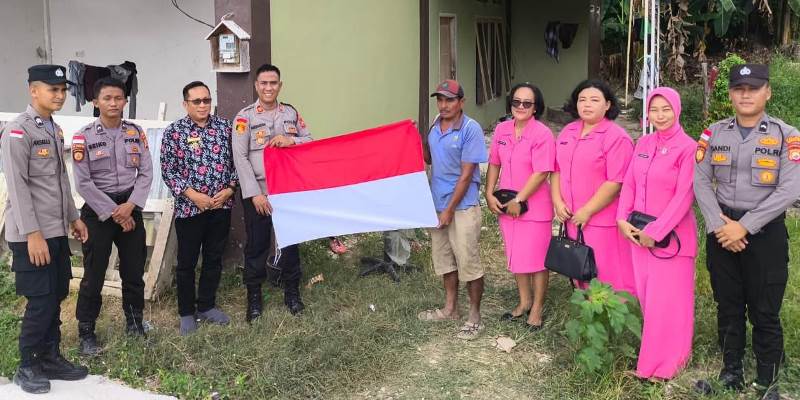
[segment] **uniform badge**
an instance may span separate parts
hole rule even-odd
[[[36,125],[38,128],[42,128],[44,126],[44,122],[43,121],[39,116],[35,116],[34,119],[34,121]]]
[[[288,121],[284,121],[284,131],[288,134],[297,135],[298,131],[297,128],[292,122]]]
[[[85,138],[82,134],[77,136],[73,137],[72,148],[72,155],[74,161],[79,162],[84,159],[85,145]]]
[[[239,134],[244,134],[247,128],[247,124],[248,120],[245,118],[243,118],[239,117],[241,118],[236,118],[235,131]]]
[[[103,151],[103,150],[97,150],[95,153],[96,158],[104,157],[108,154]]]
[[[794,162],[796,163],[800,163],[800,147],[796,147],[792,148],[790,147],[788,150],[788,154],[787,156],[789,160]]]
[[[147,136],[144,132],[140,132],[139,135],[141,144],[145,150],[149,149],[148,140],[147,141]]]
[[[258,113],[263,113],[264,111],[264,107],[259,104],[258,106],[257,104],[256,111]]]
[[[698,141],[698,145],[695,156],[696,162],[699,163],[703,161],[705,157],[708,147],[709,142],[712,135],[712,133],[709,129],[705,129],[701,135]]]
[[[766,146],[775,146],[780,144],[779,140],[773,137],[767,136],[768,137],[764,137],[759,140],[759,143]]]
[[[9,133],[9,135],[13,138],[22,139],[24,134],[24,131],[20,130],[11,130]]]
[[[102,134],[104,133],[104,129],[103,128],[100,124],[96,124],[95,127],[96,133],[98,134]]]
[[[301,117],[298,112],[297,116],[298,118],[298,123],[301,128],[304,129],[306,128],[306,125],[302,117]]]
[[[139,157],[137,156],[132,156],[131,158],[131,162],[133,165],[134,166],[138,167],[139,163]]]
[[[41,148],[35,153],[40,157],[48,157],[49,155],[49,149],[45,148]]]
[[[777,166],[777,161],[773,159],[769,158],[759,158],[755,161],[759,167],[772,168],[778,167]]]
[[[63,139],[64,136],[63,131],[61,128],[59,128],[57,134],[59,137]]]
[[[776,174],[771,171],[764,171],[759,174],[760,182],[763,183],[773,183],[775,180],[775,175]]]
[[[715,152],[713,153],[712,154],[712,161],[719,163],[728,161],[728,157],[725,153]]]
[[[126,134],[129,136],[133,136],[137,135],[138,131],[134,128],[129,128],[128,130],[127,128]]]
[[[260,145],[262,145],[266,143],[266,131],[262,130],[261,130],[256,133],[256,142]]]
[[[134,153],[139,153],[139,149],[137,145],[136,147],[135,145],[131,147],[131,151]]]

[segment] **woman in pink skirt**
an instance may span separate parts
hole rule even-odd
[[[577,226],[582,228],[587,245],[593,248],[597,267],[599,281],[610,284],[616,291],[626,291],[635,296],[635,287],[628,244],[616,228],[616,215],[619,191],[633,151],[633,141],[623,128],[612,121],[619,115],[618,101],[608,85],[600,81],[588,80],[579,84],[572,93],[570,100],[565,107],[577,120],[565,126],[556,140],[556,168],[551,177],[551,192],[557,220],[567,225],[567,233],[574,239],[577,234]]]
[[[543,321],[542,311],[548,283],[548,273],[543,264],[552,232],[553,209],[549,194],[548,176],[554,168],[555,150],[554,136],[549,128],[535,118],[544,112],[544,102],[540,89],[528,83],[517,84],[510,92],[507,104],[514,119],[497,124],[492,140],[485,193],[488,206],[491,211],[499,216],[499,225],[505,245],[508,270],[514,274],[519,293],[519,303],[514,309],[503,315],[502,320],[516,320],[529,312],[526,324],[531,331],[541,328]],[[499,189],[508,189],[518,192],[514,198],[503,203],[493,195],[499,178]],[[521,214],[521,203],[527,203],[528,211]],[[533,297],[530,289],[533,283]]]
[[[644,318],[642,339],[636,375],[646,379],[672,379],[686,363],[691,353],[693,331],[695,258],[697,253],[696,222],[692,208],[694,160],[697,144],[684,131],[679,122],[681,103],[679,95],[674,89],[662,87],[654,90],[648,97],[648,119],[658,132],[643,137],[638,141],[622,187],[617,217],[618,228],[631,244],[636,288]],[[633,210],[657,218],[640,230],[626,221]],[[666,248],[655,247],[655,243],[666,239],[670,240]]]

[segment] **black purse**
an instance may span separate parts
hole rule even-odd
[[[494,192],[493,191],[493,195],[499,200],[501,204],[505,204],[517,197],[518,192],[513,190],[507,189],[501,189]],[[528,206],[527,201],[523,201],[519,203],[520,205],[520,215],[521,215],[528,211]],[[506,207],[501,207],[501,211],[506,212]]]
[[[656,217],[643,213],[634,210],[628,217],[627,221],[637,229],[642,230],[650,223],[656,220]],[[673,229],[663,240],[656,242],[654,246],[657,248],[665,248],[669,246],[671,237],[674,237],[676,241],[678,248],[675,254],[667,257],[659,256],[654,253],[652,249],[649,250],[654,257],[662,259],[670,259],[676,256],[680,252],[681,246],[680,240]]]
[[[593,249],[585,244],[582,228],[578,227],[577,240],[573,240],[568,237],[564,224],[561,224],[558,236],[551,237],[544,264],[547,269],[558,273],[574,280],[583,281],[589,281],[597,276],[597,269]]]

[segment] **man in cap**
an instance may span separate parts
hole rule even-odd
[[[31,393],[47,393],[50,389],[50,379],[77,380],[85,378],[88,372],[85,367],[73,365],[62,356],[59,349],[60,339],[60,303],[68,294],[71,276],[70,253],[67,235],[69,231],[78,241],[85,242],[88,238],[87,228],[80,219],[72,197],[70,185],[63,158],[64,146],[62,129],[52,120],[52,114],[62,108],[66,95],[65,67],[56,65],[37,65],[28,69],[31,102],[27,109],[0,131],[0,148],[2,152],[2,165],[7,187],[5,238],[12,253],[12,269],[15,273],[16,293],[27,298],[26,309],[21,323],[19,339],[20,364],[13,379],[24,391]]]
[[[282,85],[279,68],[270,64],[264,64],[257,69],[254,84],[258,97],[257,101],[241,110],[235,118],[232,138],[233,158],[240,184],[247,239],[244,251],[245,263],[243,277],[247,290],[247,300],[246,321],[251,322],[262,315],[262,284],[267,278],[267,265],[271,262],[274,243],[271,213],[272,209],[268,199],[264,170],[263,152],[266,146],[283,147],[311,141],[311,136],[302,118],[293,106],[277,101]],[[296,315],[304,309],[299,290],[301,275],[299,246],[293,245],[281,249],[277,266],[280,270],[280,279],[284,287],[284,302],[291,314]]]
[[[117,247],[119,258],[119,274],[122,281],[122,305],[126,323],[126,333],[136,336],[145,336],[143,322],[144,294],[143,274],[146,257],[145,231],[142,216],[152,181],[152,165],[146,135],[141,127],[122,119],[122,112],[127,102],[124,83],[112,78],[102,78],[95,83],[93,104],[100,110],[100,117],[80,130],[73,138],[72,150],[74,182],[85,203],[81,210],[81,218],[88,227],[91,239],[82,246],[84,274],[81,280],[76,309],[80,342],[80,354],[93,355],[101,351],[95,333],[95,322],[99,315],[102,302],[102,289],[113,243]]]
[[[432,165],[431,186],[434,203],[439,219],[439,226],[431,231],[431,246],[434,269],[437,275],[442,275],[446,294],[445,307],[422,311],[417,318],[427,321],[460,320],[458,308],[458,281],[465,282],[469,293],[470,307],[468,318],[457,335],[460,339],[470,340],[476,338],[484,327],[481,321],[480,306],[484,285],[484,270],[480,261],[479,240],[482,217],[479,201],[480,170],[477,165],[488,160],[483,130],[477,122],[463,113],[464,90],[456,80],[446,80],[441,83],[430,97],[435,97],[439,113],[428,133],[425,149],[426,160],[430,160]]]
[[[719,344],[723,357],[723,367],[718,382],[726,389],[741,390],[744,386],[743,365],[746,337],[746,319],[753,325],[752,341],[756,362],[757,377],[754,383],[764,399],[776,400],[780,398],[777,385],[778,372],[784,356],[782,330],[779,313],[788,276],[788,235],[784,222],[786,210],[800,194],[800,134],[797,129],[765,113],[766,105],[771,96],[768,65],[744,64],[733,67],[730,72],[729,95],[736,112],[735,117],[719,121],[703,132],[698,146],[694,188],[707,230],[707,265],[717,306]],[[707,394],[714,391],[709,381],[698,381],[697,388]]]

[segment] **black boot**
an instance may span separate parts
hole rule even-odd
[[[51,380],[66,380],[71,381],[84,379],[88,374],[88,368],[81,366],[76,366],[63,357],[60,352],[57,344],[52,344],[48,346],[48,351],[41,356],[41,368],[47,378]]]
[[[46,393],[50,391],[50,382],[42,370],[39,355],[33,353],[29,353],[23,350],[21,356],[22,361],[13,377],[13,382],[19,386],[25,392],[36,394]]]
[[[247,285],[247,298],[246,321],[250,323],[262,316],[263,310],[263,302],[261,286],[259,285]]]
[[[298,315],[303,311],[305,307],[300,298],[299,285],[299,280],[292,281],[287,281],[284,293],[284,301],[289,311],[293,315]]]
[[[79,322],[78,326],[80,342],[79,347],[79,353],[84,356],[92,356],[97,355],[102,352],[102,348],[98,345],[97,338],[95,334],[95,323],[93,322]]]
[[[139,337],[146,337],[146,335],[143,323],[143,310],[131,310],[129,311],[125,311],[126,325],[125,332],[129,335]]]
[[[780,396],[777,382],[778,380],[779,364],[757,362],[757,378],[753,385],[763,400],[780,400]]]
[[[724,390],[741,391],[744,387],[743,369],[741,365],[742,364],[725,366],[721,371],[718,377],[718,381]],[[698,380],[695,385],[695,390],[701,394],[706,395],[716,394],[713,385],[707,380]]]

